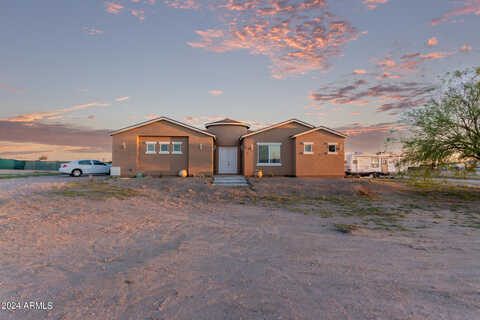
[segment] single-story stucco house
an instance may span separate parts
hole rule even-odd
[[[205,124],[205,130],[165,117],[161,117],[111,132],[112,140],[112,165],[120,168],[121,176],[132,176],[138,173],[149,175],[175,175],[184,168],[191,175],[240,174],[251,177],[258,170],[262,170],[265,175],[315,177],[344,177],[344,148],[345,134],[322,126],[318,127],[296,119],[292,119],[253,131],[249,131],[250,125],[245,122],[226,119]]]

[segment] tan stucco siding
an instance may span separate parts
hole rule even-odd
[[[216,149],[214,153],[214,162],[215,174],[219,173],[218,172],[219,164],[219,154],[218,147],[239,147],[240,143],[240,137],[247,133],[247,128],[243,126],[233,125],[214,125],[216,126],[211,126],[206,130],[209,132],[216,135]],[[242,161],[240,148],[238,148],[237,155],[237,173],[242,173]]]
[[[254,175],[256,170],[262,170],[265,175],[273,175],[282,176],[295,174],[294,155],[295,146],[294,141],[291,136],[305,131],[311,129],[298,123],[290,123],[250,136],[246,137],[242,140],[243,152],[243,175],[250,176]],[[257,166],[258,156],[258,147],[257,143],[281,143],[281,166]]]
[[[146,160],[140,153],[144,152],[145,144],[140,142],[147,140],[162,141],[167,138],[176,141],[177,138],[186,141],[184,146],[186,157],[179,159],[179,155],[167,154],[169,155],[148,155],[151,156],[157,156],[159,161],[166,160],[166,163],[170,163],[180,160],[179,165],[183,165],[186,162],[189,175],[213,174],[213,138],[203,134],[166,121],[159,121],[140,127],[113,135],[112,152],[112,166],[120,166],[122,176],[130,176],[141,172],[142,165],[150,171],[152,170],[152,165],[155,160],[151,159]],[[175,174],[176,167],[170,166],[171,169],[170,174]],[[166,164],[164,167],[160,166],[158,171],[162,171],[168,166]],[[157,143],[157,152],[159,147]]]
[[[295,150],[295,175],[299,177],[344,177],[344,138],[320,130],[294,138]],[[328,143],[337,143],[339,149],[336,154],[328,154]],[[313,154],[304,154],[304,147],[305,143],[313,143],[312,148]]]
[[[243,126],[231,125],[215,125],[217,126],[212,126],[207,129],[207,131],[215,135],[216,135],[216,145],[221,146],[238,146],[240,143],[240,137],[247,133],[247,128]]]
[[[145,175],[174,175],[183,169],[188,170],[189,137],[173,137],[151,136],[139,136],[137,163],[137,171],[142,173]],[[159,152],[159,146],[158,142],[168,143],[169,153],[165,154],[158,153],[154,154],[148,154],[146,142],[157,142],[156,147],[156,151]],[[173,149],[172,142],[181,143],[181,153],[172,153]]]

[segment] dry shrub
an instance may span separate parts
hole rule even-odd
[[[375,197],[375,195],[373,191],[367,186],[359,184],[355,184],[354,186],[353,184],[353,189],[356,194],[363,197],[367,197],[370,199],[374,199]]]

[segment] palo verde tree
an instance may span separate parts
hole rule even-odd
[[[407,138],[403,140],[403,149],[407,162],[435,166],[457,160],[467,160],[480,161],[480,68],[473,70],[458,71],[453,74],[449,74],[447,80],[444,80],[444,86],[437,99],[433,98],[422,107],[413,110],[407,113],[406,120],[411,126],[412,134]]]

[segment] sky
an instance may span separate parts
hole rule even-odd
[[[41,156],[63,161],[81,158],[111,160],[111,142],[110,131],[160,116],[165,116],[202,128],[204,123],[226,117],[251,123],[254,129],[292,118],[340,130],[348,134],[346,151],[398,151],[398,144],[385,144],[385,138],[407,136],[408,128],[400,122],[406,111],[426,102],[446,72],[480,66],[480,0],[151,0],[73,1],[61,0],[1,1],[0,9],[0,158],[37,159]]]

